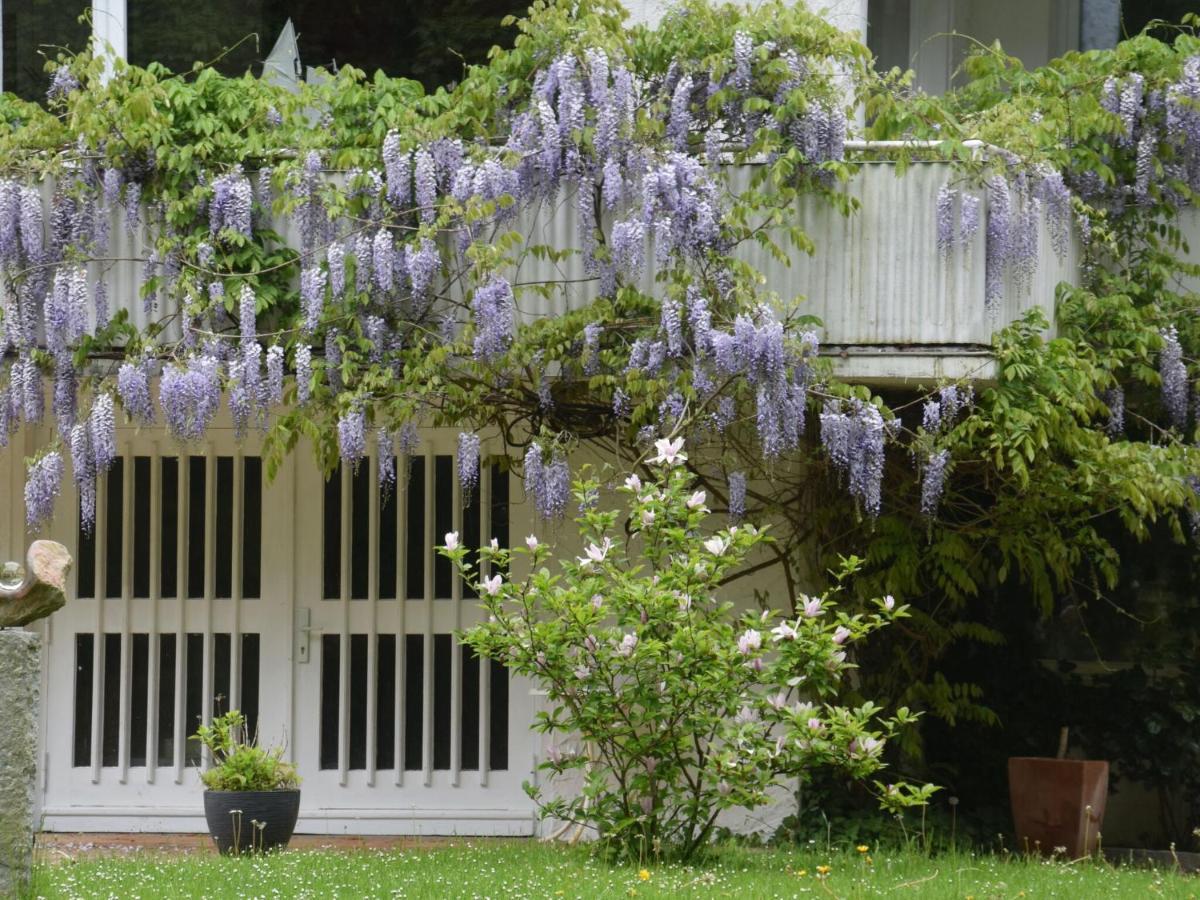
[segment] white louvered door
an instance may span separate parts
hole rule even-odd
[[[243,708],[265,741],[290,741],[291,630],[279,625],[292,619],[290,546],[283,538],[292,528],[292,496],[283,483],[268,486],[253,443],[235,444],[230,433],[216,428],[203,448],[180,448],[162,435],[121,430],[119,461],[99,484],[96,524],[90,537],[78,530],[74,491],[65,490],[51,536],[69,546],[75,557],[72,599],[46,623],[42,825],[49,830],[203,831],[198,766],[204,764],[195,742],[187,740],[199,723],[230,707]]]
[[[329,833],[530,834],[534,826],[532,806],[520,785],[529,778],[532,755],[528,686],[511,682],[502,668],[479,660],[455,641],[453,633],[479,619],[479,604],[434,549],[447,531],[458,531],[471,547],[491,537],[509,541],[509,477],[500,466],[485,463],[475,495],[464,499],[457,479],[453,432],[424,432],[418,454],[398,461],[397,488],[385,497],[376,489],[378,461],[372,456],[354,471],[344,466],[326,483],[306,464],[299,472],[297,519],[320,541],[297,559],[296,727],[297,759],[304,776],[301,829]]]

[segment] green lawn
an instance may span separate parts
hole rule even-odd
[[[531,842],[464,842],[439,849],[380,852],[298,851],[262,858],[223,859],[212,856],[152,856],[96,858],[38,866],[34,896],[52,898],[286,898],[365,897],[446,898],[618,898],[735,897],[760,898],[822,897],[1001,898],[1184,898],[1200,896],[1200,880],[1172,873],[1085,863],[1070,864],[959,854],[929,858],[910,852],[803,851],[723,849],[716,857],[698,866],[610,867],[592,859],[584,848],[570,849]]]

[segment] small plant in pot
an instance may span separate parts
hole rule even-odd
[[[206,789],[204,796],[206,818],[210,833],[221,854],[257,853],[287,846],[296,824],[300,801],[299,778],[293,765],[283,759],[283,747],[264,748],[246,736],[246,719],[239,710],[232,710],[214,719],[210,726],[201,726],[195,736],[212,755],[213,766],[200,774]]]

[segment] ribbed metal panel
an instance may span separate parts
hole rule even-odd
[[[936,248],[936,197],[941,187],[957,178],[949,164],[917,162],[899,177],[891,163],[865,163],[843,189],[858,203],[857,211],[845,217],[820,197],[804,197],[795,206],[796,222],[817,246],[813,256],[792,250],[785,265],[751,242],[738,252],[765,275],[765,288],[824,322],[823,341],[827,347],[899,348],[908,353],[944,353],[947,348],[980,348],[989,345],[993,332],[1037,305],[1052,320],[1056,284],[1062,281],[1078,283],[1079,253],[1074,241],[1063,260],[1054,255],[1045,223],[1040,223],[1039,260],[1034,274],[1025,287],[1008,282],[1003,298],[989,309],[984,301],[985,229],[982,225],[972,241],[943,259]],[[509,274],[516,286],[521,317],[526,323],[581,308],[596,297],[598,283],[586,273],[579,252],[557,261],[527,255]],[[113,308],[125,307],[139,326],[172,317],[177,311],[160,307],[146,313],[140,295],[145,259],[150,250],[145,224],[132,236],[125,230],[123,210],[113,211],[110,259],[92,264],[93,275],[104,274]],[[528,244],[577,251],[582,244],[574,194],[568,190],[495,231],[519,230]],[[752,166],[730,173],[734,191],[750,184]],[[277,222],[276,227],[290,243],[299,240],[291,223]],[[641,288],[655,290],[653,271],[646,271]],[[546,296],[529,289],[538,284],[551,286]],[[178,316],[173,317],[168,335],[178,334]],[[647,261],[653,260],[653,248],[647,245]],[[451,292],[461,297],[461,282]]]
[[[823,321],[825,344],[845,346],[933,347],[989,345],[993,331],[1039,305],[1052,320],[1056,284],[1078,280],[1078,248],[1072,244],[1063,260],[1054,255],[1045,223],[1040,223],[1039,259],[1035,274],[1024,287],[1007,280],[1004,297],[990,308],[984,303],[985,233],[982,226],[969,244],[941,259],[936,246],[936,199],[940,188],[956,176],[945,164],[914,164],[899,178],[893,165],[869,162],[844,188],[860,204],[857,211],[846,217],[820,197],[805,197],[795,205],[796,222],[816,244],[815,255],[789,251],[786,265],[753,242],[744,246],[738,254],[765,274],[765,287]],[[557,263],[528,257],[516,271],[514,280],[521,283],[562,282],[561,288],[548,298],[526,295],[519,304],[527,321],[579,308],[595,297],[596,283],[587,280],[579,255]],[[546,205],[516,225],[531,241],[562,249],[581,246],[573,195],[563,195],[555,206]],[[733,190],[748,187],[752,174],[748,167],[731,175]],[[653,275],[643,277],[642,289],[653,290]],[[776,242],[786,245],[782,233]]]

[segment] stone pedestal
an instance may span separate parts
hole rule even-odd
[[[38,716],[40,701],[40,636],[24,630],[0,630],[0,897],[18,897],[28,885],[31,872],[34,828],[33,815],[37,768]]]

